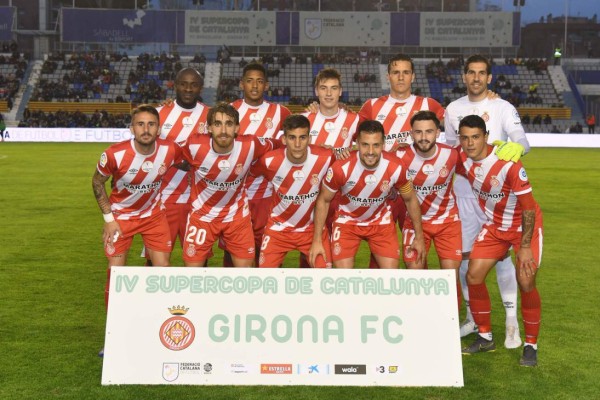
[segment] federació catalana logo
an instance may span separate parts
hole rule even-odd
[[[191,321],[182,316],[188,312],[189,308],[182,306],[174,306],[168,309],[173,316],[164,322],[161,327],[159,332],[161,343],[167,348],[174,351],[177,351],[185,349],[191,345],[195,337],[195,328]]]

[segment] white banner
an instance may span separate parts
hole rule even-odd
[[[463,386],[463,378],[454,272],[444,270],[350,270],[114,267],[111,276],[102,384],[275,385],[408,386]]]
[[[132,135],[129,129],[109,128],[30,128],[8,127],[3,135],[3,139],[8,142],[118,142],[131,139]]]
[[[390,13],[344,12],[300,12],[300,46],[388,46],[390,33]]]
[[[223,45],[256,46],[274,46],[276,42],[276,28],[275,24],[276,12],[253,12],[231,11],[203,11],[187,10],[185,14],[185,45]]]
[[[450,13],[432,12],[420,13],[420,46],[429,47],[487,47],[512,46],[513,36],[513,14],[504,12],[454,12]]]

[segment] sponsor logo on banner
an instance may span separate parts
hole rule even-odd
[[[359,375],[366,375],[366,365],[362,364],[335,364],[334,370],[336,375],[338,374]]]
[[[180,371],[182,375],[185,374],[200,374],[202,369],[203,369],[203,364],[200,362],[184,362],[180,364]]]
[[[174,317],[167,319],[162,325],[159,333],[162,344],[167,348],[171,350],[177,351],[185,349],[193,343],[195,336],[195,328],[191,321],[181,315],[186,314],[189,309],[182,306],[175,306],[169,309],[169,311]]]
[[[261,364],[261,374],[292,374],[292,370],[293,370],[292,364]]]
[[[398,366],[396,365],[392,365],[388,366],[388,371],[390,374],[394,374],[398,372]]]
[[[250,372],[250,368],[245,364],[241,363],[234,363],[230,364],[229,369],[230,373],[237,374],[247,374]]]
[[[305,33],[307,37],[314,40],[320,38],[322,31],[322,19],[318,18],[306,18],[305,21]]]
[[[211,374],[211,373],[213,369],[213,365],[210,363],[205,363],[203,367],[204,373],[207,374]]]
[[[297,374],[308,375],[326,375],[330,374],[330,364],[297,364]]]
[[[176,380],[179,376],[179,363],[163,363],[162,376],[164,380],[168,382],[172,382]]]

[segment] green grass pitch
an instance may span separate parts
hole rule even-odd
[[[316,387],[158,386],[100,386],[102,360],[95,355],[103,345],[105,317],[103,290],[106,277],[106,265],[101,246],[102,219],[91,189],[91,179],[98,157],[107,144],[0,143],[0,399],[257,399],[390,399],[394,398],[451,399],[598,399],[598,371],[600,348],[595,336],[598,332],[598,300],[600,272],[593,249],[600,222],[600,152],[596,149],[534,149],[524,160],[536,197],[544,213],[545,235],[543,260],[538,282],[543,306],[539,353],[539,367],[528,369],[517,366],[521,350],[505,350],[501,344],[496,352],[463,358],[465,388]],[[493,323],[497,341],[503,343],[504,316],[495,284],[495,277],[491,275],[489,285],[493,303]],[[176,251],[171,262],[181,266],[181,251]],[[286,265],[296,265],[297,256],[286,258]],[[430,266],[437,268],[436,256],[430,255]],[[131,253],[129,264],[137,263],[136,254]]]

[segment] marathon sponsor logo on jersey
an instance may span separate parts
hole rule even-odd
[[[108,160],[107,156],[105,152],[103,152],[100,157],[99,163],[101,167],[105,167]]]
[[[142,164],[141,169],[142,171],[146,173],[150,172],[154,167],[154,166],[153,162],[150,161],[146,161]]]
[[[292,364],[261,364],[261,374],[292,374],[293,368]]]
[[[518,173],[520,180],[521,180],[525,182],[528,181],[528,177],[524,168],[522,166]]]
[[[160,181],[156,182],[155,182],[147,184],[137,184],[139,185],[129,184],[125,183],[124,186],[130,193],[149,193],[153,191],[157,191],[160,187],[161,183]]]
[[[288,195],[278,192],[279,197],[282,201],[284,203],[288,204],[292,203],[298,205],[304,203],[305,201],[314,202],[319,193],[317,190],[308,194]]]
[[[329,182],[330,182],[333,177],[333,171],[331,167],[329,167],[326,176],[326,181]]]
[[[272,118],[267,118],[265,123],[265,127],[268,129],[272,129],[274,125],[273,126]]]
[[[502,192],[498,193],[492,193],[481,191],[480,189],[474,188],[473,189],[473,193],[480,198],[485,201],[491,200],[495,203],[500,202],[505,196],[506,195]]]
[[[225,171],[229,170],[231,166],[228,160],[220,160],[218,163],[218,167],[221,171]]]
[[[336,375],[337,374],[362,375],[366,375],[366,365],[362,364],[351,365],[345,364],[335,364],[334,370]]]
[[[499,185],[499,179],[498,181],[497,176],[492,176],[490,182],[491,186],[495,187]]]
[[[434,173],[435,169],[433,165],[429,164],[424,164],[422,168],[423,173],[427,175],[430,175]]]
[[[237,188],[243,181],[245,179],[241,178],[230,182],[217,182],[210,180],[206,178],[203,178],[203,180],[207,185],[210,188],[219,191],[228,191],[228,190]]]
[[[444,165],[440,170],[439,172],[439,176],[443,178],[447,176],[448,176],[449,172],[448,168]]]
[[[414,189],[418,192],[423,195],[428,195],[431,193],[433,193],[446,190],[448,183],[443,183],[443,184],[427,186],[420,186],[414,185]]]
[[[386,197],[372,198],[363,198],[347,194],[346,196],[349,198],[352,204],[357,205],[361,207],[369,207],[373,205],[377,205],[383,203],[386,199]]]
[[[364,181],[367,185],[371,185],[376,183],[377,181],[377,179],[375,175],[371,174],[365,176]]]
[[[486,122],[488,122],[490,118],[490,116],[488,112],[486,111],[485,110],[481,116],[482,119]]]
[[[386,143],[391,143],[393,144],[394,142],[401,143],[406,143],[408,139],[410,131],[403,131],[405,132],[389,133],[386,137]]]

